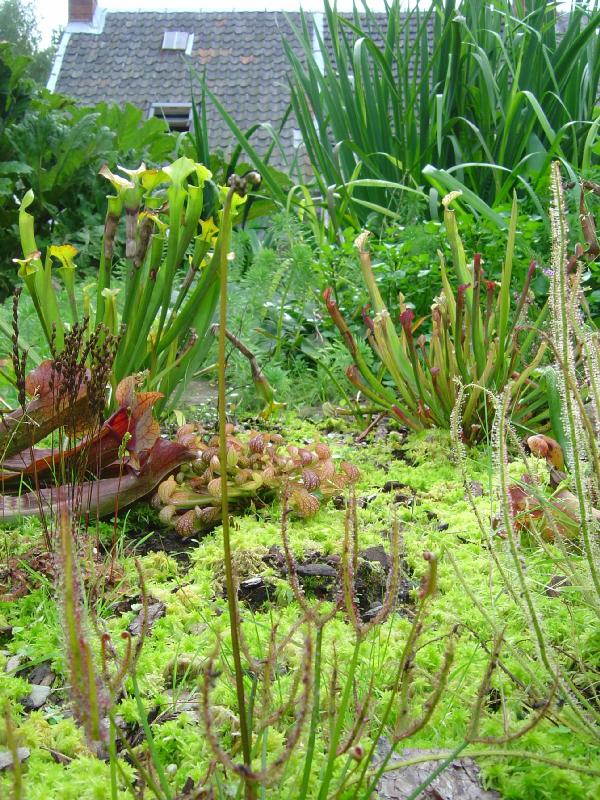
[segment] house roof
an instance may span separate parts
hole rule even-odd
[[[190,64],[200,73],[206,72],[208,84],[243,131],[258,122],[268,122],[277,127],[284,115],[290,98],[286,78],[288,63],[282,45],[282,36],[286,36],[300,56],[301,50],[287,20],[300,24],[300,15],[271,12],[120,12],[105,11],[99,29],[78,25],[69,26],[54,74],[54,90],[74,98],[82,104],[91,105],[104,101],[121,105],[130,101],[148,114],[153,104],[185,104],[191,101]],[[207,107],[211,149],[228,146],[232,140],[230,131],[214,107],[210,103]],[[162,49],[163,37],[166,31],[182,31],[194,34],[191,53]],[[271,141],[267,131],[260,131],[251,138],[261,150]],[[282,136],[288,153],[292,149],[293,129],[288,124]],[[309,24],[313,25],[313,16],[308,14]]]
[[[301,27],[300,13],[254,12],[117,11],[98,9],[92,24],[71,24],[66,28],[48,87],[87,105],[105,102],[121,105],[130,102],[149,114],[153,104],[176,105],[191,103],[190,64],[200,73],[206,73],[208,85],[244,132],[257,123],[269,123],[277,129],[285,114],[289,101],[287,78],[289,67],[282,43],[284,36],[302,61],[302,51],[291,26]],[[210,102],[207,108],[210,149],[228,149],[233,140],[231,131]],[[179,50],[162,50],[163,36],[168,30],[193,33],[193,43],[188,55]],[[310,37],[314,37],[316,25],[329,45],[330,35],[322,13],[306,14]],[[290,117],[281,134],[284,149],[288,156],[294,151],[294,120]],[[252,144],[262,153],[272,141],[268,130],[262,129],[252,135]],[[386,14],[376,14],[377,22],[384,26]],[[273,162],[282,163],[275,152]]]

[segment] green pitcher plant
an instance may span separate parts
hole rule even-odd
[[[331,288],[324,291],[326,306],[354,362],[346,371],[348,379],[374,407],[388,413],[413,431],[433,427],[449,428],[460,382],[470,387],[462,418],[464,440],[473,442],[481,439],[491,422],[493,407],[488,403],[485,387],[500,391],[510,382],[511,388],[510,414],[515,425],[526,431],[545,429],[549,423],[548,403],[543,365],[546,345],[537,335],[547,315],[546,305],[539,311],[530,308],[529,290],[537,265],[531,263],[515,303],[511,302],[511,282],[517,224],[517,202],[513,203],[500,281],[486,280],[481,255],[476,253],[468,262],[451,204],[461,193],[455,192],[444,198],[444,221],[451,252],[456,288],[450,282],[451,271],[444,255],[439,251],[442,290],[431,306],[431,329],[428,335],[415,335],[422,320],[417,320],[400,294],[399,331],[383,300],[376,281],[367,244],[369,233],[364,231],[356,240],[362,275],[368,290],[372,315],[363,309],[367,338],[374,355],[374,367],[362,352],[334,299]]]
[[[116,174],[104,165],[99,174],[110,182],[114,192],[109,194],[96,285],[85,287],[79,308],[76,296],[76,249],[70,244],[50,245],[42,255],[36,243],[33,216],[27,211],[35,199],[32,190],[27,192],[20,205],[19,226],[23,258],[14,260],[20,265],[18,272],[33,303],[40,322],[42,336],[50,347],[60,353],[66,331],[82,317],[88,317],[90,330],[102,323],[113,335],[121,335],[111,378],[115,387],[126,375],[144,373],[146,390],[163,392],[159,410],[163,411],[173,405],[206,356],[211,342],[210,327],[219,297],[218,264],[222,232],[221,211],[224,195],[212,184],[212,173],[205,167],[185,156],[159,169],[150,169],[143,164],[133,170],[117,167]],[[66,320],[59,310],[58,294],[60,283],[64,285],[69,307]],[[125,243],[122,249],[117,234],[124,220]],[[123,278],[116,283],[114,279],[116,269]],[[245,201],[236,197],[236,206]]]

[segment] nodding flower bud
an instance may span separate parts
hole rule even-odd
[[[250,170],[242,176],[233,173],[228,180],[228,186],[234,190],[240,197],[245,197],[249,190],[253,189],[258,187],[262,181],[261,175],[255,170]]]
[[[458,292],[459,296],[464,297],[464,295],[466,291],[470,286],[470,284],[468,283],[463,283],[458,286]]]
[[[399,320],[406,334],[412,334],[412,324],[414,320],[414,313],[411,309],[407,309],[400,314]]]
[[[360,745],[355,745],[350,751],[351,757],[357,761],[361,761],[365,754],[364,748]]]
[[[428,562],[428,573],[422,579],[420,588],[418,593],[418,597],[423,600],[433,595],[437,586],[437,556],[430,551],[424,551],[423,556],[424,560]]]
[[[365,325],[371,332],[374,332],[374,326],[373,319],[369,316],[368,311],[370,308],[370,303],[362,307],[361,312],[362,318]]]
[[[250,170],[245,173],[244,177],[248,183],[254,188],[258,188],[262,182],[262,176],[258,171],[254,170]]]
[[[527,273],[528,280],[531,280],[537,268],[537,262],[533,259],[530,263],[528,270],[528,275]]]

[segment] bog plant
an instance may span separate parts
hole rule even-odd
[[[413,431],[433,427],[448,428],[458,392],[457,380],[474,385],[462,413],[462,431],[467,441],[477,441],[484,434],[493,414],[493,408],[481,386],[500,391],[510,383],[509,412],[514,423],[521,428],[543,427],[549,422],[545,386],[538,372],[547,345],[536,341],[536,335],[546,316],[546,306],[529,322],[530,287],[537,265],[531,262],[515,306],[510,295],[517,224],[517,202],[513,201],[505,254],[499,282],[486,280],[481,255],[476,253],[468,263],[451,204],[458,196],[453,192],[444,199],[444,222],[451,250],[456,286],[452,287],[445,257],[439,252],[442,290],[431,306],[431,332],[429,336],[416,333],[423,320],[417,320],[400,295],[399,332],[378,288],[367,245],[369,233],[362,233],[356,241],[363,278],[368,290],[373,316],[369,315],[368,306],[362,311],[368,340],[376,360],[373,369],[356,341],[329,288],[323,293],[327,308],[354,362],[347,370],[348,379],[374,407],[395,417]]]
[[[533,683],[552,680],[560,697],[559,720],[575,735],[596,743],[600,742],[600,715],[596,701],[598,677],[595,637],[594,624],[600,614],[599,530],[600,462],[598,447],[600,396],[600,354],[597,330],[586,320],[581,307],[582,247],[577,258],[567,257],[568,235],[561,171],[558,163],[553,163],[551,184],[553,199],[550,215],[553,238],[550,297],[552,322],[546,335],[554,355],[561,405],[555,426],[565,447],[549,437],[537,435],[527,439],[531,454],[546,461],[551,474],[543,482],[531,456],[527,454],[510,421],[510,384],[494,400],[496,408],[491,438],[494,448],[493,483],[496,505],[495,530],[478,506],[470,488],[460,428],[461,411],[464,406],[464,394],[461,390],[453,417],[453,434],[465,480],[466,491],[502,582],[524,624],[533,633],[535,650],[529,657],[517,656]],[[554,573],[544,588],[528,555],[540,550],[552,559]],[[550,614],[543,611],[548,596],[567,609],[571,624],[557,633]],[[523,474],[518,482],[509,460],[516,454]],[[487,622],[498,632],[504,622],[486,613]],[[590,626],[574,622],[585,615],[591,621]]]
[[[252,504],[267,503],[284,492],[289,498],[290,505],[301,517],[310,517],[318,512],[321,502],[342,491],[359,478],[359,471],[346,460],[336,468],[327,445],[320,443],[299,447],[285,444],[283,437],[279,434],[250,431],[243,437],[234,435],[232,425],[228,426],[226,467],[230,505],[238,512]],[[221,516],[220,500],[221,492],[221,463],[218,457],[218,437],[208,437],[196,426],[189,424],[178,431],[177,440],[198,453],[198,458],[189,465],[183,465],[177,476],[171,476],[159,486],[155,500],[160,510],[160,519],[173,526],[183,536],[189,536],[199,530],[212,526]]]
[[[34,218],[27,212],[34,198],[30,190],[21,203],[19,222],[23,258],[18,260],[20,277],[35,306],[43,338],[61,352],[67,327],[89,317],[91,328],[103,323],[111,334],[120,336],[113,369],[113,388],[127,375],[144,373],[146,389],[161,392],[165,398],[158,403],[159,411],[173,404],[204,359],[210,346],[209,329],[218,299],[218,268],[223,232],[218,201],[208,203],[206,189],[211,183],[211,173],[202,165],[183,157],[161,169],[147,169],[143,164],[136,170],[119,169],[122,174],[114,174],[105,165],[100,172],[111,184],[116,193],[109,195],[98,275],[95,291],[83,287],[83,304],[78,303],[76,250],[71,244],[56,244],[48,247],[44,256],[38,250],[34,230]],[[54,277],[61,279],[69,305],[69,324],[60,312]],[[123,218],[125,223],[125,252],[116,251],[116,234]],[[115,287],[113,277],[117,267],[124,275],[124,281]],[[210,198],[219,193],[211,190]]]
[[[113,514],[150,492],[172,471],[197,455],[183,444],[161,439],[159,426],[153,416],[153,407],[163,397],[159,392],[139,392],[139,381],[130,376],[119,383],[114,394],[116,409],[111,415],[106,415],[107,385],[111,377],[115,355],[120,339],[112,335],[102,325],[90,332],[85,321],[66,332],[61,353],[54,351],[54,358],[46,360],[33,370],[26,372],[27,355],[20,350],[18,342],[18,298],[14,299],[13,365],[19,396],[20,407],[3,415],[0,421],[0,479],[3,483],[0,498],[0,515],[6,523],[30,515],[41,518],[47,531],[62,514],[94,519]],[[35,446],[45,438],[47,447]]]

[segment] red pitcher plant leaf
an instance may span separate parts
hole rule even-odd
[[[129,470],[118,476],[83,482],[75,487],[68,485],[46,488],[16,496],[0,496],[0,520],[5,521],[15,521],[24,516],[56,515],[64,510],[75,515],[89,514],[93,518],[101,518],[117,512],[152,492],[156,486],[177,468],[197,457],[197,453],[182,444],[158,438],[151,449],[140,457],[140,471]]]
[[[39,441],[58,428],[68,425],[70,430],[81,431],[91,424],[92,418],[85,385],[81,385],[75,398],[68,397],[61,375],[56,371],[52,360],[46,360],[28,374],[25,384],[26,393],[31,399],[23,409],[17,409],[3,416],[0,421],[0,457],[5,459],[22,451]]]
[[[161,432],[157,423],[152,416],[152,407],[163,396],[159,392],[139,393],[135,392],[135,379],[127,378],[117,387],[116,396],[120,406],[102,425],[97,432],[88,436],[75,445],[65,450],[54,448],[38,449],[28,448],[3,460],[0,478],[4,483],[20,482],[22,478],[35,475],[42,481],[56,479],[57,475],[69,474],[70,469],[82,470],[100,476],[119,456],[119,450],[125,435],[129,434],[126,461],[131,468],[140,469],[140,455],[152,447]],[[51,387],[45,386],[43,392],[49,392]],[[37,384],[38,392],[43,388]]]

